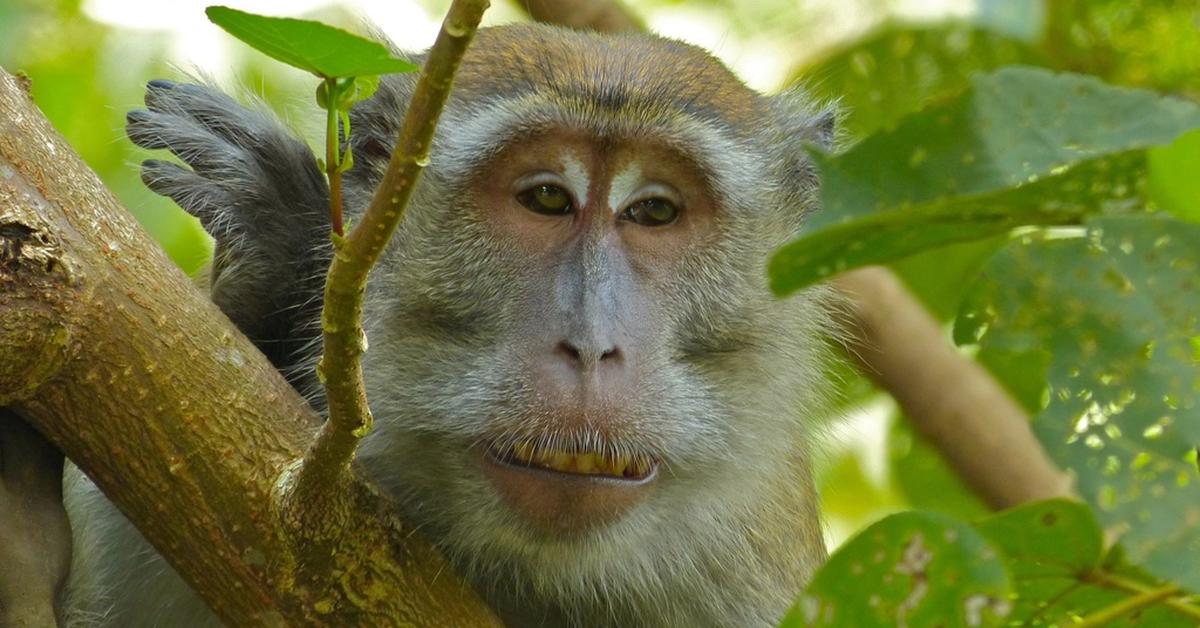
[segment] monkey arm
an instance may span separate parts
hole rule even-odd
[[[289,134],[272,114],[247,108],[217,90],[198,85],[156,80],[149,82],[145,96],[146,109],[130,111],[127,117],[127,131],[132,142],[147,149],[166,149],[186,163],[190,169],[171,162],[148,159],[142,166],[142,179],[153,191],[168,197],[198,219],[216,241],[211,273],[211,296],[220,309],[284,372],[319,333],[310,323],[317,319],[329,255],[328,187],[311,151],[303,142]]]

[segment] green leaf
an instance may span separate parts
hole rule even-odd
[[[1200,223],[1200,157],[1200,129],[1183,135],[1170,145],[1150,149],[1148,156],[1149,175],[1148,192],[1150,197],[1158,206],[1180,218]]]
[[[1012,566],[1012,574],[1019,579],[1058,578],[1072,579],[1100,565],[1103,554],[1103,533],[1091,510],[1086,504],[1062,499],[1056,499],[1025,504],[986,518],[977,524],[977,528],[996,546],[1000,549]]]
[[[1184,132],[1200,126],[1200,107],[1191,102],[1159,96],[1153,92],[1112,87],[1088,76],[1055,73],[1039,69],[1014,67],[975,77],[969,90],[954,99],[929,108],[904,120],[897,128],[873,135],[841,155],[820,159],[825,216],[817,224],[840,222],[885,210],[959,196],[984,193],[1027,184],[1084,161],[1106,155],[1167,143]]]
[[[933,248],[1002,236],[1021,226],[1079,224],[1087,215],[1106,209],[1119,210],[1138,198],[1145,175],[1144,155],[1139,151],[1084,162],[1023,186],[990,193],[954,198],[868,215],[846,223],[830,226],[785,245],[770,260],[768,270],[772,291],[782,296],[844,270],[871,264],[887,262]]]
[[[1119,549],[1106,555],[1104,550],[1103,532],[1087,504],[1059,499],[1026,504],[982,520],[976,526],[1003,554],[1016,591],[1013,610],[1009,618],[1016,625],[1069,625],[1077,619],[1128,599],[1133,593],[1099,583],[1107,576],[1117,576],[1149,589],[1159,586],[1159,582],[1129,566]],[[1194,625],[1188,618],[1160,605],[1142,609],[1130,622],[1133,626],[1182,627]]]
[[[939,452],[921,435],[913,431],[910,421],[906,417],[898,416],[893,419],[887,440],[888,456],[891,472],[891,476],[913,508],[942,513],[961,518],[974,518],[989,511],[986,505],[966,487],[960,475],[951,470]]]
[[[1096,217],[1089,221],[1085,238],[1053,239],[1032,235],[1010,245],[993,259],[962,309],[954,333],[959,343],[979,340],[984,350],[1021,354],[1040,351],[1050,359],[1047,367],[1048,403],[1034,418],[1035,431],[1056,463],[1077,473],[1079,493],[1094,507],[1106,528],[1118,533],[1130,557],[1157,575],[1200,590],[1200,476],[1190,456],[1200,437],[1200,363],[1195,358],[1192,341],[1200,332],[1200,226],[1156,215]]]
[[[1183,94],[1193,98],[1200,97],[1200,39],[1197,35],[1196,4],[1193,0],[1140,0],[1134,4],[1127,0],[1055,0],[1044,3],[1048,14],[1044,46],[1055,58],[1058,65],[1099,76],[1113,83],[1141,86]]]
[[[918,110],[933,98],[962,91],[973,74],[1015,64],[1037,64],[1041,59],[1027,44],[965,22],[953,22],[916,26],[908,23],[887,23],[851,46],[837,51],[798,73],[792,81],[805,85],[817,99],[836,100],[844,107],[844,117],[838,125],[855,139],[884,128],[892,126],[903,117]]]
[[[1021,225],[1073,224],[1112,201],[1127,199],[1144,176],[1141,165],[1135,172],[1121,172],[1143,158],[1143,148],[1164,143],[1200,124],[1200,107],[1185,101],[1105,85],[1092,78],[1025,68],[1010,68],[973,79],[971,89],[956,98],[909,117],[893,130],[876,133],[840,156],[813,155],[822,175],[823,211],[814,216],[807,235],[783,248],[772,260],[769,270],[773,291],[784,295],[840,270],[897,259],[924,249],[996,236]]]
[[[235,37],[274,59],[324,78],[361,76],[414,71],[418,67],[407,61],[394,57],[382,44],[315,21],[261,16],[221,6],[209,6],[205,13],[211,21]]]
[[[895,124],[934,99],[964,91],[971,75],[1015,64],[1043,65],[1044,59],[1027,43],[999,33],[998,24],[1004,21],[1033,24],[1027,4],[1040,4],[1041,0],[999,0],[981,5],[981,13],[970,22],[955,20],[933,24],[902,22],[886,23],[868,35],[802,69],[792,80],[801,84],[818,100],[838,101],[840,106],[839,130],[853,139]],[[956,313],[962,296],[986,259],[1003,242],[970,242],[898,260],[890,266],[939,320],[950,320]]]
[[[864,530],[836,551],[818,573],[781,625],[786,628],[809,626],[852,626],[859,628],[906,626],[1001,626],[1008,611],[1011,588],[1000,554],[986,538],[965,523],[930,513],[908,512],[890,516]]]

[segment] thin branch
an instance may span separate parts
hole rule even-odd
[[[429,53],[411,101],[386,173],[362,219],[345,239],[335,242],[335,254],[326,281],[322,319],[324,351],[319,368],[325,387],[330,414],[297,474],[295,489],[300,497],[293,503],[302,509],[312,494],[334,490],[346,472],[362,437],[370,431],[372,419],[365,395],[360,355],[366,350],[366,339],[362,324],[362,306],[368,275],[400,222],[423,168],[429,163],[429,153],[438,118],[448,96],[455,73],[489,3],[485,0],[455,0]]]
[[[330,101],[327,108],[325,159],[326,175],[329,182],[331,231],[339,237],[344,236],[343,215],[343,197],[341,189],[342,175],[338,126],[339,112],[333,101],[336,90],[337,82],[336,78],[324,78],[326,92]]]

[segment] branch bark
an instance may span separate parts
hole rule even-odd
[[[1030,429],[1028,416],[986,370],[948,345],[937,322],[891,271],[877,267],[847,272],[833,282],[849,297],[854,334],[848,351],[864,373],[895,398],[916,430],[932,443],[968,486],[993,508],[1004,509],[1027,501],[1057,497],[1074,497],[1072,478],[1054,465]],[[531,16],[541,21],[608,32],[643,28],[619,0],[518,0]]]
[[[391,514],[398,511],[368,483],[352,477],[344,491],[320,498],[350,502],[350,520],[336,522],[346,531],[321,549],[336,552],[337,577],[309,578],[296,564],[314,550],[285,529],[287,478],[321,421],[260,353],[166,257],[44,119],[16,78],[0,69],[0,406],[11,406],[91,477],[226,622],[235,625],[422,625],[461,626],[499,625],[497,621],[437,551]]]
[[[868,267],[844,273],[835,280],[835,285],[850,298],[853,333],[848,352],[872,380],[892,394],[916,430],[931,441],[967,484],[993,508],[1002,509],[1033,500],[1072,496],[1072,478],[1055,467],[1032,432],[1027,414],[981,365],[959,354],[948,342],[941,327],[891,271],[880,267]]]

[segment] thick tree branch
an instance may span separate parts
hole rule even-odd
[[[850,348],[862,371],[895,397],[916,430],[928,439],[974,491],[994,508],[1005,508],[1031,500],[1073,495],[1071,478],[1052,463],[1030,429],[1028,417],[986,370],[955,351],[944,338],[939,325],[891,271],[881,267],[848,272],[833,283],[850,297],[855,335]],[[603,31],[635,30],[642,27],[619,0],[516,0],[537,20]]]
[[[321,421],[272,366],[160,250],[50,126],[14,77],[0,70],[0,404],[12,407],[87,472],[224,620],[234,625],[449,626],[496,625],[491,614],[435,550],[390,514],[397,510],[363,481],[353,479],[344,491],[321,499],[350,502],[351,519],[337,522],[353,533],[338,536],[325,550],[336,553],[338,578],[310,578],[296,563],[314,551],[287,531],[285,472],[299,460]]]

